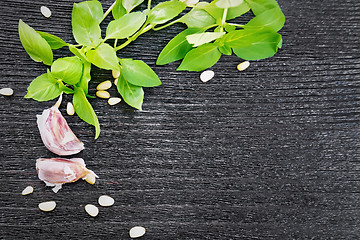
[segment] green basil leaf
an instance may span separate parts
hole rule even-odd
[[[83,10],[84,6],[79,5],[81,4],[74,3],[72,14],[72,24],[73,34],[76,41],[80,44],[87,46],[96,47],[101,41],[101,30],[97,19],[94,19],[92,15],[87,11]]]
[[[55,61],[51,67],[51,72],[54,77],[65,82],[66,83],[73,85],[80,81],[82,74],[83,69],[83,65],[81,61],[78,57],[74,56],[76,57],[70,57],[60,58]]]
[[[67,94],[73,94],[74,92],[74,91],[66,86],[65,85],[62,81],[58,80],[59,87],[61,91],[66,93]]]
[[[232,55],[232,51],[231,47],[224,45],[222,46],[221,46],[218,48],[221,53],[227,55]]]
[[[20,19],[19,22],[18,30],[20,39],[23,47],[28,54],[34,61],[38,62],[42,62],[47,65],[51,65],[53,61],[53,53],[51,48],[47,41],[38,33],[35,30],[25,23]]]
[[[243,3],[243,0],[219,0],[215,2],[215,5],[220,8],[230,8],[238,6]]]
[[[194,28],[190,28],[183,31],[176,36],[171,40],[169,42],[161,52],[158,57],[156,64],[161,65],[167,64],[184,58],[185,56],[192,48],[191,43],[190,45],[186,39],[186,36],[195,33],[203,31],[200,29]]]
[[[126,9],[127,13],[131,12],[135,7],[141,4],[144,0],[122,0],[122,6]]]
[[[172,1],[168,1],[160,3],[153,8],[150,12],[148,18],[148,22],[153,25],[158,24],[162,24],[172,19],[178,15],[186,8],[186,4],[177,0],[170,0]]]
[[[79,49],[72,45],[69,45],[69,49],[74,55],[78,57],[82,60],[84,61],[88,61],[85,54],[84,55],[84,51]]]
[[[75,88],[75,92],[73,96],[73,104],[75,111],[80,118],[84,121],[91,125],[95,126],[95,139],[99,138],[100,132],[100,127],[98,119],[95,112],[92,107],[90,103],[88,101],[84,92],[82,88],[76,87]]]
[[[177,70],[197,71],[201,71],[210,67],[214,65],[220,59],[221,55],[220,50],[219,52],[218,47],[216,44],[208,43],[206,44],[200,46],[200,47],[193,49],[189,52],[186,55],[180,66],[179,66]]]
[[[27,90],[27,94],[26,94],[25,98],[33,98],[34,100],[41,101],[48,101],[58,97],[61,93],[62,92],[59,87],[57,80],[53,78],[50,74],[46,73],[39,76],[35,79],[32,81]]]
[[[275,31],[276,32],[280,30],[284,25],[285,21],[285,17],[280,8],[274,8],[267,10],[256,16],[247,23],[244,27],[246,29],[251,29],[258,28],[267,27]]]
[[[206,32],[204,33],[199,33],[193,34],[186,36],[187,41],[191,44],[193,44],[193,47],[196,47],[213,41],[221,37],[226,33],[224,32]]]
[[[249,11],[250,9],[249,5],[245,2],[242,2],[239,6],[230,8],[229,7],[226,19],[229,20],[233,19],[237,17],[241,16]]]
[[[226,32],[230,32],[236,30],[236,26],[231,25],[227,23],[225,23],[225,30]]]
[[[90,76],[91,68],[91,63],[86,61],[83,61],[83,69],[82,76],[80,82],[77,83],[77,86],[82,88],[84,90],[85,94],[88,94],[88,84],[91,79],[91,74]]]
[[[129,13],[124,15],[118,19],[110,22],[107,28],[106,35],[106,39],[123,39],[128,37],[132,35],[138,30],[139,30],[146,20],[146,15],[140,12],[136,12],[132,13]]]
[[[126,103],[132,107],[136,108],[137,109],[142,110],[142,105],[144,96],[144,92],[142,87],[141,86],[137,86],[130,83],[124,78],[123,74],[122,73],[118,79],[117,88],[117,89],[120,94]]]
[[[161,85],[161,82],[155,72],[144,62],[139,60],[127,59],[120,59],[121,69],[121,75],[130,83],[137,86],[150,87],[152,87]]]
[[[91,0],[93,1],[86,1],[78,3],[77,6],[79,8],[83,11],[88,13],[91,17],[93,19],[97,22],[96,23],[100,24],[102,20],[104,15],[102,6],[100,2],[96,0]]]
[[[108,44],[104,43],[103,42],[100,46],[93,50],[87,51],[86,56],[91,63],[100,68],[106,69],[109,70],[120,70],[120,67],[118,62],[118,58],[117,58],[115,49]]]
[[[218,21],[221,21],[222,17],[223,17],[224,9],[217,6],[215,1],[214,1],[209,4],[204,4],[199,7],[209,13],[212,17]],[[246,2],[242,2],[241,4],[235,7],[228,8],[227,17],[226,15],[226,20],[230,20],[240,16],[244,14],[250,10],[250,9],[247,3]]]
[[[51,48],[52,49],[54,50],[59,49],[65,46],[68,46],[68,44],[60,38],[56,36],[45,32],[38,31],[36,32],[40,34],[41,38],[42,37],[47,41]]]
[[[207,27],[216,23],[216,21],[209,13],[204,10],[194,7],[191,11],[179,19],[179,21],[187,25],[189,29],[190,28],[203,28]]]
[[[115,20],[120,18],[122,16],[127,13],[126,9],[124,8],[122,4],[122,0],[116,0],[116,2],[112,10],[112,14]]]
[[[281,35],[275,32],[258,31],[250,30],[239,30],[228,33],[225,38],[225,45],[232,47],[235,54],[239,57],[245,60],[255,60],[264,59],[273,56],[277,52],[279,44],[281,40]]]
[[[248,4],[253,12],[256,16],[269,9],[274,8],[280,8],[276,0],[245,0]]]

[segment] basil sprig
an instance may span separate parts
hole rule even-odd
[[[176,61],[183,60],[177,70],[201,71],[214,65],[220,58],[222,54],[229,55],[233,53],[240,58],[247,60],[255,60],[267,58],[273,56],[282,45],[282,38],[278,31],[284,26],[285,18],[279,6],[275,0],[215,0],[211,2],[199,2],[195,6],[187,5],[187,0],[170,0],[159,3],[153,7],[150,0],[142,11],[143,0],[116,0],[112,6],[104,13],[101,3],[96,0],[74,3],[72,14],[72,31],[76,44],[70,44],[52,34],[35,30],[20,19],[19,24],[19,36],[24,49],[33,60],[50,66],[47,72],[34,79],[31,83],[25,97],[40,101],[47,101],[58,97],[62,92],[73,95],[73,103],[76,113],[81,119],[95,127],[95,139],[100,135],[100,127],[98,119],[88,99],[91,98],[88,87],[91,80],[91,69],[93,65],[106,70],[116,70],[121,72],[116,87],[121,96],[127,104],[141,111],[144,97],[144,87],[153,87],[161,85],[161,81],[153,70],[144,62],[140,60],[118,58],[117,53],[143,34],[150,30],[158,31],[177,23],[183,23],[188,28],[175,36],[164,48],[158,56],[156,64],[163,65]],[[53,51],[65,47],[75,56],[53,59]],[[245,24],[240,25],[234,21],[251,10],[255,16]],[[103,34],[100,24],[111,12],[114,20],[110,21]],[[187,7],[192,7],[186,14],[182,13]]]

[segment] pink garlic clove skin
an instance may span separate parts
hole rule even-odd
[[[61,156],[65,156],[72,155],[78,153],[84,149],[84,144],[77,138],[68,125],[65,119],[62,115],[57,106],[56,105],[43,111],[42,115],[37,115],[37,124],[40,132],[41,138],[45,146],[52,152],[56,154]]]
[[[94,172],[86,168],[84,160],[80,158],[65,159],[63,158],[53,158],[47,159],[41,158],[36,160],[36,168],[38,175],[39,179],[45,182],[47,186],[55,186],[52,190],[56,193],[62,186],[62,184],[74,182],[82,178],[84,179],[88,174],[92,174],[96,177],[98,177]]]

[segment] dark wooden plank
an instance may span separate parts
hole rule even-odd
[[[88,166],[101,177],[93,187],[82,181],[64,186],[57,195],[36,178],[35,160],[40,157],[53,157],[42,144],[37,128],[35,116],[54,102],[41,103],[23,99],[28,83],[47,69],[43,65],[31,61],[22,48],[17,35],[17,24],[20,17],[38,30],[47,31],[60,36],[68,42],[73,42],[71,31],[71,10],[73,1],[67,0],[55,1],[3,0],[1,5],[0,40],[0,87],[10,86],[16,91],[13,97],[0,97],[0,108],[2,136],[0,142],[0,225],[1,239],[128,239],[128,229],[135,225],[146,226],[147,232],[143,239],[359,239],[360,210],[359,109],[360,90],[359,17],[360,3],[355,0],[318,2],[314,1],[278,0],[288,20],[282,32],[284,36],[284,46],[274,58],[254,62],[246,72],[236,72],[236,66],[240,61],[234,56],[223,57],[213,69],[216,73],[216,77],[206,84],[199,81],[199,73],[175,72],[178,63],[155,67],[156,57],[168,41],[184,27],[176,25],[164,31],[148,33],[123,51],[122,56],[144,60],[154,68],[163,82],[162,86],[146,90],[143,112],[135,111],[123,103],[110,107],[104,100],[91,100],[101,123],[102,133],[98,140],[93,140],[94,130],[76,117],[66,117],[73,130],[85,144],[86,149],[78,155],[86,160]],[[82,208],[88,203],[96,204],[97,199],[102,193],[115,197],[116,203],[112,208],[100,208],[100,215],[94,219],[88,216]],[[47,200],[57,200],[58,206],[54,212],[44,213],[38,210],[37,203]],[[94,70],[93,75],[92,94],[97,83],[112,77],[108,71]],[[50,19],[43,18],[39,10],[42,5],[48,6],[54,13]],[[34,194],[24,197],[19,194],[28,184],[35,187]],[[66,49],[56,51],[56,57],[70,54]],[[103,0],[103,6],[111,6],[111,1]],[[65,102],[71,99],[66,95]]]

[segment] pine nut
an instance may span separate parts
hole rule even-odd
[[[250,66],[250,62],[249,61],[245,61],[243,62],[239,64],[238,64],[237,68],[239,71],[243,71],[249,67]]]
[[[0,94],[5,96],[9,96],[13,95],[14,92],[13,89],[9,88],[3,88],[1,89],[0,90]]]
[[[67,104],[67,108],[66,111],[67,109],[67,114],[70,115],[74,115],[75,113],[74,107],[72,103],[70,102],[68,102]]]
[[[51,15],[51,10],[47,7],[45,6],[41,6],[40,10],[41,10],[42,15],[47,18],[49,18]]]
[[[56,206],[56,202],[54,201],[46,201],[48,202],[43,202],[38,205],[39,209],[43,211],[50,211],[54,210]]]
[[[94,174],[90,173],[88,173],[85,177],[85,178],[84,180],[90,184],[95,184],[96,180],[96,178]]]
[[[114,79],[115,79],[119,78],[120,74],[120,71],[118,70],[112,70],[112,75]]]
[[[110,93],[106,91],[100,90],[102,91],[97,91],[96,94],[97,97],[101,98],[106,99],[110,98]]]
[[[33,189],[34,190],[32,186],[28,186],[22,191],[22,195],[25,195],[23,196],[33,193]]]
[[[114,200],[113,198],[107,195],[103,195],[99,197],[98,201],[99,205],[104,207],[111,206],[113,205],[115,201]]]
[[[143,236],[145,234],[146,230],[144,227],[138,226],[134,226],[136,227],[131,228],[129,232],[130,237],[133,238],[137,238]]]
[[[114,81],[114,85],[116,85],[117,87],[118,79],[117,77]]]
[[[213,78],[215,74],[214,71],[210,70],[205,70],[207,71],[202,72],[200,76],[200,80],[203,82],[206,82],[212,79]]]
[[[112,86],[112,85],[111,81],[107,80],[108,81],[105,81],[99,84],[96,89],[100,91],[107,90]]]
[[[111,97],[113,98],[109,98],[108,103],[110,105],[115,105],[121,102],[121,99],[116,97]]]
[[[85,206],[85,210],[90,216],[95,217],[98,215],[99,211],[99,210],[96,206],[91,204],[88,204]]]

